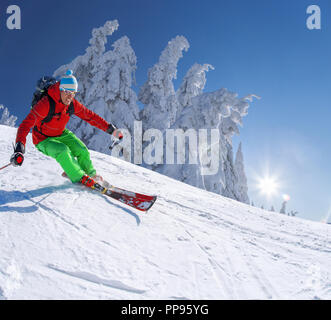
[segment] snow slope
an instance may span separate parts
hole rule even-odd
[[[300,219],[269,212],[190,186],[148,170],[100,153],[92,152],[93,161],[98,171],[115,185],[140,192],[156,194],[160,197],[148,213],[141,213],[78,185],[73,185],[61,177],[61,169],[53,159],[46,157],[33,148],[29,134],[25,162],[22,168],[10,167],[0,171],[0,299],[331,299],[330,271],[331,267],[330,225]],[[7,164],[12,151],[11,142],[15,140],[16,129],[0,125],[0,166]]]

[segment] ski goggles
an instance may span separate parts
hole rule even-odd
[[[60,91],[68,95],[75,96],[77,92],[70,90],[60,89]]]

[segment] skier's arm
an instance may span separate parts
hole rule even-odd
[[[16,139],[16,143],[20,142],[21,143],[25,146],[26,142],[26,137],[28,134],[31,128],[33,128],[36,124],[47,116],[49,108],[49,105],[47,97],[45,97],[39,101],[31,110],[30,112],[20,125],[17,131]]]
[[[48,107],[45,99],[41,99],[39,103],[38,102],[23,121],[17,130],[16,143],[14,147],[14,152],[10,158],[10,162],[15,166],[20,166],[23,164],[24,158],[26,140],[26,136],[27,136],[31,128],[36,124],[38,120],[43,119],[47,114],[49,106]]]
[[[74,101],[75,115],[76,115],[83,120],[96,127],[108,133],[113,135],[118,138],[121,139],[123,138],[123,135],[113,124],[109,123],[101,117],[92,111],[87,108],[76,100]]]

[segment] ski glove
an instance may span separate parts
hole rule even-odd
[[[120,140],[124,139],[123,138],[123,135],[121,131],[118,129],[112,124],[110,124],[106,132],[112,135],[116,138]]]
[[[23,143],[19,142],[17,142],[14,148],[14,154],[11,156],[10,161],[13,166],[20,166],[23,164],[24,158],[25,148]]]
[[[123,139],[123,135],[121,131],[117,129],[113,132],[113,136],[118,139],[121,140]]]

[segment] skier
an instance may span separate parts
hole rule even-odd
[[[14,153],[9,160],[15,166],[22,166],[24,159],[26,137],[32,127],[32,135],[33,142],[37,149],[44,154],[53,158],[60,164],[64,171],[63,176],[67,176],[73,183],[79,182],[91,188],[96,183],[103,183],[102,177],[96,173],[90,158],[90,154],[85,144],[70,131],[66,127],[72,113],[92,125],[112,135],[121,140],[124,136],[114,125],[108,122],[86,107],[75,99],[78,87],[78,83],[71,70],[68,70],[65,76],[59,81],[49,87],[46,95],[33,106],[30,112],[20,125],[17,131],[16,142],[14,149]],[[50,116],[52,103],[54,111]],[[45,118],[48,118],[46,123]]]

